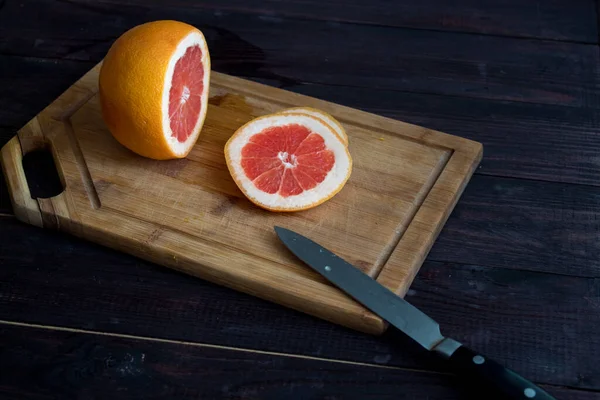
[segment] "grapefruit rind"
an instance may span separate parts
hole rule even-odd
[[[123,33],[111,46],[103,60],[98,79],[99,95],[102,117],[108,129],[117,142],[140,156],[158,160],[182,158],[188,155],[197,140],[206,115],[209,93],[210,71],[210,54],[202,32],[190,24],[171,20],[160,20],[140,24]],[[173,138],[168,118],[168,101],[171,78],[177,62],[188,48],[187,43],[198,45],[202,52],[204,74],[201,106],[198,116],[190,130],[191,134],[181,143],[172,143],[178,139]]]
[[[348,136],[343,126],[331,115],[321,110],[309,107],[292,107],[279,112],[279,113],[284,114],[303,114],[311,116],[316,117],[323,120],[327,124],[331,126],[334,131],[341,139],[343,143],[347,146],[349,142]]]
[[[260,207],[271,211],[286,212],[306,210],[321,204],[333,197],[342,189],[349,178],[352,170],[352,160],[348,149],[330,125],[318,118],[309,115],[289,113],[290,114],[277,113],[256,118],[239,128],[228,141],[225,146],[225,154],[227,166],[232,177],[239,188],[249,200]],[[335,159],[335,163],[322,182],[313,188],[296,195],[284,197],[277,193],[272,194],[259,190],[247,176],[242,167],[242,150],[252,137],[268,128],[290,124],[299,124],[318,134],[323,138],[326,148],[333,152]]]

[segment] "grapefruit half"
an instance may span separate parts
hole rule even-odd
[[[228,168],[236,184],[248,199],[260,207],[273,211],[296,211],[308,209],[323,203],[340,191],[349,178],[352,168],[352,160],[346,145],[330,126],[321,119],[305,114],[277,113],[254,119],[238,129],[225,145],[225,155]]]
[[[341,124],[331,115],[321,110],[309,107],[292,107],[280,112],[284,114],[295,113],[305,114],[322,119],[326,123],[332,127],[334,131],[342,140],[345,144],[347,146],[349,142],[347,134],[345,130]]]
[[[123,145],[139,155],[160,160],[186,157],[197,140],[206,116],[210,76],[210,57],[208,47],[202,32],[193,26],[177,21],[154,21],[137,26],[124,33],[113,43],[104,60],[99,74],[99,93],[103,118],[113,136]]]

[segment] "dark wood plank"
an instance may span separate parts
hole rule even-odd
[[[4,144],[10,139],[14,136],[15,136],[18,128],[14,127],[4,127],[0,126],[0,145]]]
[[[600,277],[600,243],[597,239],[600,234],[600,188],[525,180],[478,176],[472,179],[429,255],[430,260],[445,261],[547,272],[569,275]]]
[[[482,397],[453,376],[415,371],[387,369],[233,350],[82,333],[23,327],[0,324],[0,338],[3,346],[0,350],[0,397],[10,399],[82,398],[143,399],[171,398],[226,399],[410,399],[426,397],[430,399],[477,399]],[[544,388],[562,399],[600,399],[600,393],[585,392],[553,387]]]
[[[4,216],[12,214],[12,206],[10,202],[10,199],[4,175],[0,173],[0,215]]]
[[[312,0],[286,1],[267,0],[250,6],[245,0],[209,1],[178,0],[169,2],[168,6],[187,10],[194,13],[211,12],[218,15],[226,12],[246,13],[267,18],[287,17],[364,24],[432,30],[451,31],[580,42],[597,43],[598,39],[597,31],[596,8],[593,0],[585,0],[574,2],[559,0],[524,2],[516,0],[492,0],[484,2],[476,0],[463,0],[451,3],[439,0],[425,0],[420,2],[375,0],[367,2],[360,0],[343,1],[339,0],[316,1]],[[128,6],[144,6],[148,8],[165,7],[168,2],[132,0],[113,0],[91,1],[79,0],[73,4],[84,12],[92,11],[125,13],[129,10]],[[6,2],[4,13],[17,12],[24,16],[36,16],[41,24],[52,23],[42,18],[49,3],[41,3],[41,8],[13,2]],[[84,29],[89,28],[78,21],[71,22]],[[22,26],[28,29],[35,29],[34,24]],[[9,22],[0,14],[0,22]],[[64,28],[54,24],[57,30]]]
[[[428,311],[440,324],[444,333],[464,343],[468,343],[493,358],[499,359],[512,368],[534,379],[544,380],[551,376],[561,376],[560,383],[570,386],[597,389],[600,382],[596,373],[597,365],[594,359],[600,355],[600,341],[596,332],[600,326],[600,279],[585,279],[534,272],[512,271],[506,269],[427,262],[413,286],[409,300],[419,307]],[[578,356],[588,352],[587,356]]]
[[[0,56],[0,87],[2,87],[2,94],[0,98],[0,126],[3,127],[0,145],[5,144],[13,135],[9,132],[21,127],[49,104],[80,77],[96,64],[87,62],[62,61],[43,59],[6,56]]]
[[[354,332],[264,301],[190,277],[69,237],[22,224],[13,219],[3,218],[0,227],[0,281],[0,319],[12,319],[26,322],[208,343],[412,368],[445,370],[444,365],[392,330],[380,338]],[[600,280],[504,269],[434,262],[427,262],[409,291],[408,299],[440,322],[445,333],[486,354],[541,383],[596,389],[600,389],[600,377],[596,372],[596,361],[600,355],[600,342],[596,333],[600,327]]]
[[[360,0],[343,1],[339,0],[317,1],[313,0],[283,1],[267,0],[251,7],[245,0],[209,1],[178,0],[170,4],[189,9],[209,9],[218,12],[228,11],[245,12],[271,17],[287,16],[321,20],[415,28],[537,38],[572,41],[597,42],[597,31],[595,15],[595,3],[591,0],[568,2],[561,0],[526,2],[514,0],[495,0],[483,2],[475,0],[462,0],[458,2],[449,2],[437,0],[427,0],[419,2],[374,0],[367,2]],[[101,0],[108,7],[124,4],[146,5],[149,3],[139,0]]]
[[[0,167],[0,215],[5,214],[12,214],[12,207],[10,203],[10,199],[7,187],[4,176]],[[15,135],[17,129],[11,128],[4,128],[0,126],[0,147],[2,147],[9,139]]]
[[[480,98],[575,106],[599,107],[600,58],[596,46],[590,45],[496,37],[362,25],[330,23],[238,13],[219,13],[199,8],[191,10],[185,7],[154,7],[134,6],[118,8],[119,18],[105,17],[115,8],[79,4],[38,0],[23,6],[16,4],[3,10],[0,32],[0,38],[0,52],[14,55],[100,61],[115,38],[132,26],[150,20],[171,18],[186,21],[201,28],[208,38],[214,70],[255,78],[274,78],[287,85],[297,82],[306,82]]]

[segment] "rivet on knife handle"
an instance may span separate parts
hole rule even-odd
[[[531,382],[521,376],[498,363],[464,346],[460,346],[448,359],[451,365],[457,369],[452,371],[460,373],[472,378],[480,383],[484,383],[487,388],[494,387],[509,398],[527,400],[531,399],[540,400],[556,400],[551,395]]]

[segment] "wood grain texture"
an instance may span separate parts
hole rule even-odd
[[[8,135],[11,129],[14,133],[9,136],[3,136],[2,144],[6,143],[14,134],[17,130],[34,117],[92,67],[94,63],[66,61],[58,61],[45,59],[14,57],[0,54],[0,84],[3,89],[3,95],[0,99],[0,125],[6,128]]]
[[[472,180],[430,254],[429,260],[457,262],[536,271],[544,271],[576,276],[600,277],[600,244],[596,238],[600,233],[600,188],[566,184],[551,184],[544,182],[477,176]]]
[[[428,0],[415,4],[414,2],[377,0],[366,3],[360,0],[346,1],[335,0],[317,1],[312,0],[290,1],[283,1],[268,0],[251,7],[242,0],[212,1],[197,2],[189,0],[179,0],[171,3],[171,7],[184,8],[188,10],[210,10],[216,13],[223,12],[241,12],[259,15],[265,18],[294,17],[330,21],[449,31],[454,31],[572,41],[597,42],[597,33],[595,16],[595,5],[592,0],[580,1],[576,3],[559,0],[539,2],[521,2],[514,0],[495,0],[482,3],[475,0],[465,0],[451,4],[438,0]],[[148,6],[147,2],[136,0],[121,1],[105,0],[99,2],[83,1],[79,0],[78,5],[92,5],[98,8],[110,9],[116,5],[125,5]]]
[[[3,172],[0,176],[0,215],[14,214],[10,202],[10,197],[8,192],[6,179]],[[3,146],[11,139],[16,135],[17,129],[2,127],[0,125],[0,144]]]
[[[594,0],[571,2],[560,0],[540,2],[521,2],[514,0],[495,0],[482,3],[475,0],[464,0],[451,4],[438,0],[427,0],[417,4],[405,1],[390,2],[383,0],[377,0],[366,3],[359,0],[349,1],[330,0],[317,2],[312,0],[294,1],[281,1],[269,0],[250,6],[242,0],[212,1],[196,2],[192,0],[181,0],[171,3],[167,6],[138,0],[118,1],[111,0],[95,1],[78,0],[74,2],[64,3],[47,0],[35,0],[21,6],[17,3],[7,2],[0,16],[0,50],[6,44],[7,35],[15,25],[16,18],[22,22],[19,28],[23,35],[13,39],[21,45],[30,45],[29,38],[33,36],[38,47],[61,46],[54,41],[40,41],[40,37],[35,37],[36,33],[48,26],[57,34],[68,40],[74,45],[86,46],[90,43],[79,42],[73,32],[93,29],[82,20],[71,20],[69,24],[54,24],[42,17],[51,11],[61,20],[67,20],[74,11],[84,16],[95,13],[104,14],[111,12],[117,7],[121,16],[129,16],[134,11],[145,13],[162,8],[163,13],[174,9],[184,10],[191,14],[203,13],[217,15],[227,13],[240,13],[274,20],[288,17],[342,23],[363,24],[433,30],[451,31],[580,42],[598,43]],[[100,30],[111,24],[123,24],[125,20],[105,21],[94,29]]]
[[[14,215],[11,204],[10,197],[8,193],[6,179],[3,174],[0,174],[0,215],[6,216],[7,215]]]
[[[0,126],[0,142],[3,146],[6,143],[15,136],[17,132],[17,128],[15,128]]]
[[[51,324],[77,328],[241,347],[392,366],[444,371],[446,366],[392,330],[380,337],[361,334],[244,294],[202,281],[75,238],[22,224],[15,219],[4,218],[0,224],[0,253],[7,255],[0,265],[0,286],[4,288],[0,303],[0,314],[3,318],[39,324]],[[600,280],[526,271],[434,262],[425,263],[407,295],[408,300],[440,322],[444,333],[506,364],[513,369],[538,382],[600,390],[600,381],[596,371],[596,360],[600,355],[600,341],[595,333],[600,327]]]
[[[429,399],[479,399],[478,393],[454,376],[399,369],[388,369],[299,358],[195,345],[159,342],[133,338],[125,338],[0,324],[0,338],[6,346],[0,349],[0,397],[7,398],[47,399],[52,397],[71,398],[155,399],[171,398],[186,399],[276,399],[287,398],[320,399],[412,399],[425,396]],[[552,394],[568,400],[598,400],[600,394],[552,387],[544,387]]]
[[[386,329],[382,321],[301,264],[275,237],[273,226],[280,225],[308,235],[360,268],[400,295],[404,294],[479,161],[482,149],[478,143],[236,78],[213,73],[209,111],[200,140],[186,159],[161,162],[138,157],[117,143],[104,126],[97,97],[98,65],[19,131],[19,141],[10,141],[3,150],[9,156],[3,161],[9,180],[15,212],[19,219],[31,223],[30,213],[39,214],[43,227],[56,228],[173,268],[268,299],[359,330],[378,333]],[[224,161],[223,148],[226,141],[236,129],[254,117],[298,105],[308,105],[330,112],[344,124],[352,140],[349,146],[354,165],[352,177],[342,192],[324,205],[302,213],[284,214],[270,213],[251,205],[242,195],[230,177]],[[52,150],[65,191],[56,197],[38,200],[32,205],[30,193],[20,189],[25,183],[11,155],[46,143]]]
[[[600,58],[595,45],[591,45],[497,37],[363,25],[345,24],[257,15],[235,12],[216,12],[200,8],[127,6],[119,7],[119,18],[105,18],[113,6],[94,3],[34,1],[7,7],[4,12],[6,31],[18,30],[17,38],[2,42],[1,52],[16,55],[99,62],[103,58],[111,43],[126,30],[140,23],[158,19],[175,19],[188,22],[201,28],[207,37],[214,69],[232,75],[254,78],[271,78],[286,86],[299,82],[318,84],[343,85],[424,93],[435,93],[455,96],[574,106],[599,107]],[[70,21],[59,28],[52,21]]]

